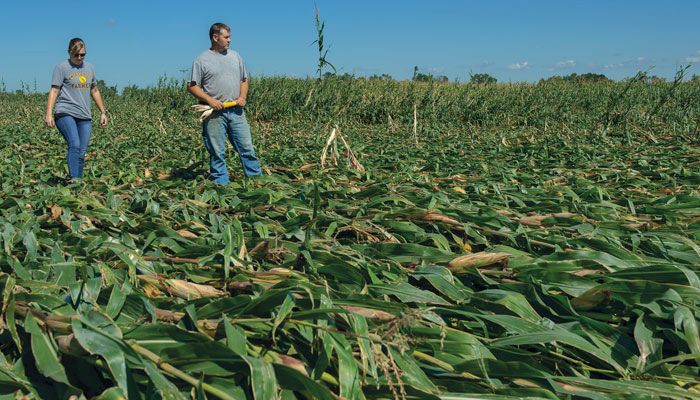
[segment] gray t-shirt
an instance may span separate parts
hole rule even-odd
[[[236,51],[228,50],[224,54],[208,49],[199,55],[194,61],[191,74],[190,81],[201,87],[205,93],[220,101],[227,101],[234,100],[240,96],[240,84],[249,78],[242,58]]]
[[[96,84],[94,68],[90,63],[84,63],[80,66],[73,65],[67,60],[55,66],[53,73],[51,86],[59,86],[60,90],[54,113],[57,114],[67,114],[80,119],[92,119],[91,112],[91,90]]]

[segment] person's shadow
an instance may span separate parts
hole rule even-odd
[[[66,186],[70,184],[71,182],[70,178],[62,176],[54,175],[50,177],[45,181],[47,185],[54,186]]]
[[[175,167],[171,169],[169,179],[173,179],[192,180],[196,179],[200,177],[208,177],[209,173],[207,169],[205,169],[203,165],[204,163],[200,161],[183,168],[181,167]]]

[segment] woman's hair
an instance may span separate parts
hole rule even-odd
[[[82,50],[85,46],[84,41],[80,38],[75,37],[77,38],[70,39],[68,47],[68,51],[71,56],[73,56]]]

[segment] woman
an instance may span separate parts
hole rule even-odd
[[[68,46],[69,59],[59,64],[54,68],[51,87],[49,92],[45,118],[46,125],[50,128],[56,126],[67,142],[67,161],[70,179],[71,181],[83,177],[84,160],[91,133],[92,124],[91,103],[90,96],[94,100],[101,114],[100,122],[103,127],[108,122],[102,98],[96,84],[94,68],[91,64],[84,62],[86,51],[84,41],[79,38],[72,38]]]

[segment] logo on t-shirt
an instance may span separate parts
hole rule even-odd
[[[67,77],[71,87],[75,89],[89,89],[91,86],[91,81],[92,75],[90,72],[82,71],[80,72],[76,72],[72,73]]]

